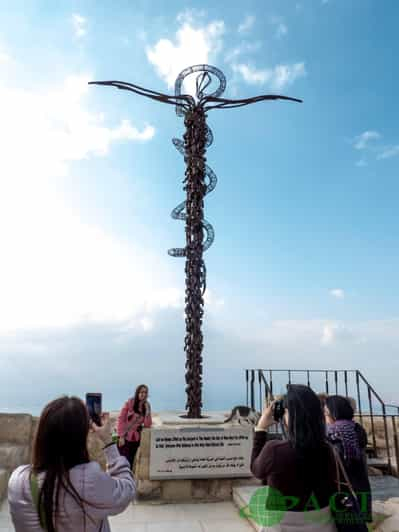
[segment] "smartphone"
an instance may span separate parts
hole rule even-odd
[[[88,411],[90,419],[99,426],[101,426],[102,402],[102,393],[86,393],[86,404]]]

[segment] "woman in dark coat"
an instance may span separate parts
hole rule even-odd
[[[356,492],[365,522],[372,522],[372,503],[370,483],[368,477],[366,451],[367,441],[367,435],[363,427],[354,421],[354,410],[349,400],[343,396],[334,395],[326,398],[324,410],[326,419],[328,439],[335,447],[338,451],[354,490]]]
[[[263,520],[268,521],[270,514],[270,525],[263,529],[269,532],[279,532],[288,530],[292,532],[336,532],[336,527],[330,511],[330,501],[337,491],[335,462],[331,448],[327,441],[324,416],[320,401],[316,394],[307,386],[290,384],[287,388],[287,394],[283,403],[284,410],[283,419],[287,436],[284,440],[271,439],[267,431],[269,427],[275,423],[274,405],[266,407],[255,429],[253,449],[251,459],[251,470],[255,477],[262,480],[274,496],[265,504],[266,512]]]

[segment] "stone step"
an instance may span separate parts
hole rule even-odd
[[[390,519],[385,521],[375,530],[379,532],[399,532],[399,479],[391,476],[382,476],[380,477],[371,477],[370,479],[373,501],[373,514],[379,514],[384,513],[381,509],[386,502],[397,505],[397,513],[389,511],[388,515],[395,514]],[[255,485],[242,485],[233,487],[233,501],[242,514],[242,509],[248,507],[251,497],[259,487]],[[256,531],[261,531],[262,527],[256,523],[250,518],[247,519]]]
[[[5,497],[7,492],[7,488],[8,484],[9,474],[8,470],[0,468],[0,503]]]
[[[17,467],[24,464],[28,463],[29,459],[29,447],[25,445],[21,445],[9,443],[0,443],[0,467],[9,471],[13,470]]]
[[[368,458],[367,461],[368,466],[379,469],[384,471],[388,471],[388,459],[384,458]]]
[[[247,520],[256,531],[260,532],[263,530],[262,526],[257,523],[246,514],[245,510],[248,506],[250,499],[253,494],[260,486],[251,484],[252,485],[245,485],[237,486],[233,487],[232,494],[233,501],[239,510],[241,515],[247,515]]]

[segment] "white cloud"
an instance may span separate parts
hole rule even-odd
[[[290,85],[297,79],[305,76],[306,74],[304,63],[296,63],[291,65],[278,65],[272,69],[257,69],[247,64],[233,64],[232,66],[233,70],[241,75],[243,80],[250,84],[267,85],[274,89],[278,90]]]
[[[353,146],[356,150],[364,150],[373,153],[377,160],[382,160],[398,156],[399,154],[399,144],[386,145],[384,146],[375,142],[382,138],[382,136],[378,131],[368,130],[354,138],[352,142]],[[366,166],[366,160],[363,158],[356,162],[356,166]]]
[[[131,391],[132,383],[145,382],[150,386],[152,405],[155,411],[159,408],[182,408],[185,402],[184,363],[184,321],[181,315],[181,308],[157,308],[150,312],[144,308],[137,309],[136,315],[129,320],[96,321],[84,320],[68,327],[19,331],[14,334],[0,336],[0,410],[18,405],[20,411],[36,407],[38,411],[45,403],[63,391],[83,396],[90,381],[92,389],[101,389],[108,409],[118,409]],[[221,312],[212,315],[207,306],[204,327],[204,394],[205,408],[226,408],[245,399],[245,382],[243,368],[265,367],[265,351],[269,354],[266,363],[266,368],[298,368],[298,359],[302,369],[360,369],[383,397],[398,402],[397,375],[399,364],[396,354],[399,348],[399,319],[356,322],[339,322],[324,320],[288,320],[254,323],[253,314],[248,315],[249,328],[242,335],[245,316],[238,322],[232,323],[229,331],[220,323],[227,313]],[[311,383],[318,392],[324,389],[324,373],[311,375]],[[276,373],[273,381],[276,394],[284,391],[286,380],[280,382]],[[306,374],[292,373],[293,382],[306,382]],[[356,389],[354,375],[349,375],[349,391]],[[134,373],[120,370],[129,367],[134,360]],[[343,377],[341,373],[339,380],[339,394],[343,388]],[[30,387],[31,382],[36,382],[35,388]]]
[[[333,343],[334,339],[336,326],[334,325],[328,324],[323,327],[323,328],[321,340],[321,344],[324,345],[329,345]]]
[[[75,37],[80,38],[84,37],[87,33],[87,19],[81,15],[76,13],[72,15],[72,23],[74,31]]]
[[[232,67],[233,71],[240,74],[242,76],[243,80],[250,84],[263,84],[269,81],[271,77],[271,70],[260,70],[250,66],[246,64],[233,64]]]
[[[128,121],[124,119],[118,126],[111,128],[104,125],[104,115],[87,111],[82,102],[89,89],[88,82],[92,77],[88,75],[75,75],[66,79],[64,85],[47,91],[37,92],[0,87],[0,105],[2,117],[0,133],[1,142],[7,150],[3,164],[8,164],[7,170],[14,174],[18,173],[13,168],[13,160],[17,169],[22,164],[24,169],[33,168],[39,175],[52,177],[65,173],[65,165],[68,161],[84,159],[91,155],[107,155],[112,142],[123,140],[149,140],[154,134],[154,127],[147,125],[141,132]],[[22,150],[25,156],[21,159],[18,155]],[[25,173],[21,169],[17,175],[21,176]],[[30,165],[25,164],[26,159],[30,161]]]
[[[323,328],[320,342],[322,346],[328,347],[339,342],[351,342],[355,340],[353,333],[350,329],[343,325],[339,323],[326,323]]]
[[[140,319],[140,324],[143,330],[143,331],[147,332],[151,331],[154,327],[154,325],[153,321],[150,317],[146,316],[145,316]]]
[[[392,145],[394,146],[390,146],[382,148],[381,152],[377,157],[377,159],[385,159],[397,156],[399,155],[399,145]]]
[[[225,301],[223,298],[217,297],[213,291],[209,289],[207,289],[204,295],[204,302],[206,306],[210,306],[214,309],[219,309],[225,306]]]
[[[272,83],[273,87],[277,89],[282,88],[291,84],[297,79],[306,75],[304,63],[298,63],[290,65],[279,65],[273,69],[273,79]]]
[[[0,65],[3,64],[10,63],[11,61],[11,56],[4,50],[0,48]]]
[[[343,289],[337,288],[335,289],[331,289],[329,293],[330,293],[331,296],[337,299],[344,299],[345,297],[345,292]]]
[[[198,22],[206,16],[206,11],[202,9],[192,8],[188,8],[178,14],[176,18],[177,22],[182,25],[186,23],[193,25],[198,25]]]
[[[255,16],[251,15],[247,15],[243,21],[239,24],[238,29],[237,29],[239,33],[246,33],[250,31],[254,25],[255,21]]]
[[[288,33],[288,29],[287,26],[283,23],[279,23],[276,30],[276,35],[279,39]]]
[[[155,133],[155,127],[148,125],[141,131],[131,125],[130,121],[125,119],[121,123],[118,127],[112,130],[110,134],[110,138],[112,141],[117,140],[135,140],[144,141],[152,139]]]
[[[357,150],[363,150],[373,154],[377,160],[382,160],[391,158],[399,155],[399,144],[383,145],[375,142],[382,138],[382,134],[377,131],[372,130],[368,130],[359,135],[352,140],[353,148]],[[356,166],[366,166],[367,164],[364,158],[363,158],[356,162]]]
[[[231,63],[235,61],[240,56],[249,53],[253,53],[261,48],[261,42],[258,41],[254,42],[243,42],[239,45],[230,50],[226,53],[225,60],[227,63]]]
[[[146,52],[148,60],[153,64],[158,74],[166,83],[169,88],[173,88],[176,78],[181,71],[190,65],[201,64],[207,64],[213,61],[222,48],[222,39],[225,29],[224,22],[220,20],[211,22],[201,27],[196,26],[193,20],[187,18],[187,13],[181,16],[182,25],[176,33],[174,41],[167,39],[160,39],[153,47],[147,47]]]
[[[147,140],[153,136],[154,130],[150,125],[140,130],[124,119],[114,127],[106,126],[104,116],[90,111],[85,107],[84,98],[89,89],[87,82],[90,76],[70,76],[61,87],[31,91],[0,86],[0,142],[2,146],[2,178],[0,182],[0,240],[2,244],[2,256],[8,258],[3,262],[0,278],[0,329],[6,329],[61,325],[91,316],[96,318],[118,316],[131,312],[135,301],[161,298],[162,287],[152,286],[149,256],[120,241],[100,228],[84,224],[77,214],[66,207],[58,185],[60,176],[70,176],[71,162],[108,154],[112,143],[124,140]]]
[[[356,137],[355,136],[353,147],[358,150],[363,150],[369,147],[370,142],[381,138],[381,134],[376,131],[370,130],[364,132],[360,135]]]
[[[275,35],[277,38],[281,38],[287,34],[288,32],[288,28],[284,21],[284,19],[280,16],[274,16],[272,17],[271,18],[271,23],[275,26],[276,30],[275,31]]]

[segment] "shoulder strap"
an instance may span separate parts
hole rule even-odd
[[[45,514],[43,504],[39,506],[39,489],[37,476],[32,472],[30,474],[30,488],[32,499],[39,517],[41,527],[45,530],[47,530],[45,523]]]
[[[335,470],[336,477],[335,480],[338,485],[338,491],[341,492],[341,483],[342,485],[341,479],[340,468],[337,459],[337,452],[334,447],[333,445],[329,444],[330,449],[334,458]]]
[[[344,465],[338,452],[332,444],[331,446],[332,452],[333,452],[336,465],[337,475],[337,480],[339,488],[339,491],[341,491],[341,483],[342,485],[340,471],[345,481],[344,483],[348,488],[352,495],[356,498],[356,494],[355,493],[352,485],[348,476]]]

